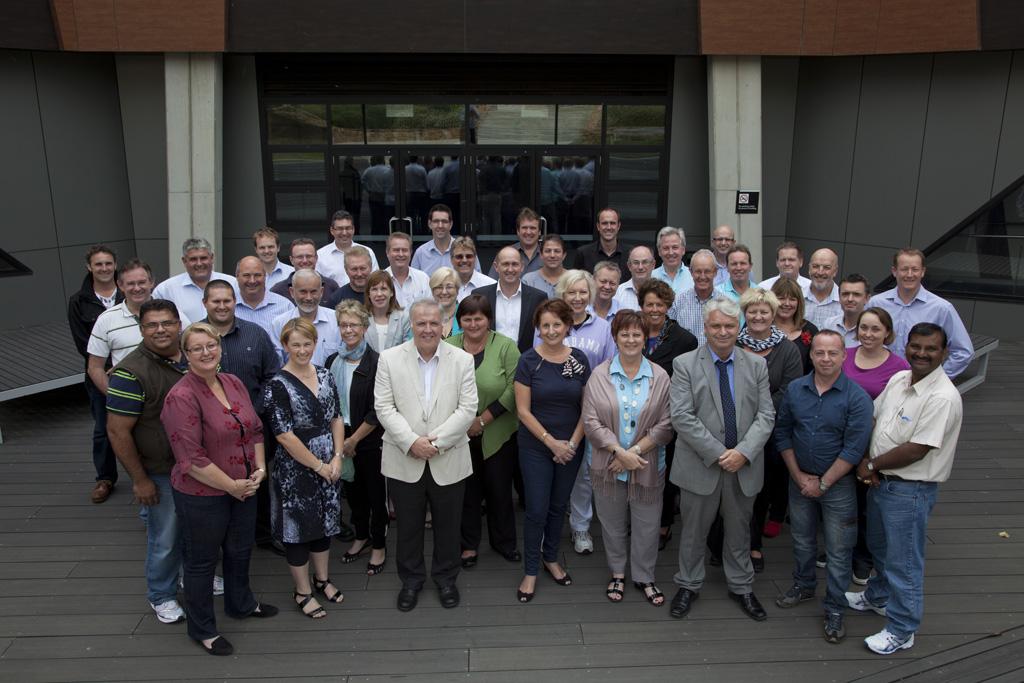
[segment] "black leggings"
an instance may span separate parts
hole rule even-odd
[[[318,553],[327,551],[329,549],[331,540],[329,535],[313,541],[302,543],[284,543],[286,560],[291,567],[300,567],[305,566],[308,562],[310,553]]]

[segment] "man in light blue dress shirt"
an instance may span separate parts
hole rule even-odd
[[[295,270],[293,266],[282,263],[279,259],[280,243],[277,231],[269,227],[264,227],[253,233],[253,243],[256,255],[262,263],[265,271],[265,287],[268,291],[276,284],[287,279]]]
[[[662,265],[652,271],[651,277],[665,282],[671,286],[676,295],[693,286],[693,281],[688,268],[682,263],[686,252],[686,240],[684,230],[675,227],[667,226],[658,231],[656,242],[656,246]]]
[[[171,277],[157,285],[153,292],[153,298],[170,300],[175,304],[179,312],[191,320],[202,320],[206,315],[206,310],[202,300],[205,286],[212,279],[221,279],[230,283],[235,289],[237,295],[237,282],[235,277],[214,270],[214,253],[209,242],[202,238],[189,238],[184,241],[182,248],[182,262],[186,272]]]
[[[247,256],[239,260],[236,269],[240,296],[235,305],[235,316],[242,320],[256,324],[270,335],[273,330],[272,324],[274,319],[293,309],[293,304],[283,297],[266,289],[265,284],[266,275],[261,260],[254,256]]]

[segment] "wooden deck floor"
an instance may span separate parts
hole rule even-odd
[[[988,382],[967,397],[965,424],[952,480],[944,485],[929,528],[925,620],[913,650],[884,659],[867,652],[860,638],[881,628],[882,618],[854,613],[847,617],[848,640],[836,647],[822,641],[819,604],[807,603],[787,612],[776,609],[771,600],[789,585],[791,562],[787,537],[766,541],[767,569],[754,586],[770,614],[767,623],[748,620],[728,598],[720,570],[712,568],[702,595],[687,620],[670,620],[666,607],[652,608],[631,587],[623,604],[609,605],[603,594],[607,573],[599,538],[598,553],[582,559],[567,548],[565,560],[576,584],[564,589],[541,577],[535,602],[519,606],[513,596],[521,571],[485,549],[478,567],[459,576],[463,599],[459,609],[442,610],[432,589],[424,590],[417,610],[401,615],[393,606],[399,584],[393,566],[370,580],[361,573],[362,563],[345,566],[333,559],[331,573],[347,595],[343,606],[330,606],[327,620],[312,622],[291,609],[289,580],[283,559],[257,550],[251,573],[262,600],[281,606],[281,616],[267,621],[218,619],[223,632],[236,645],[236,657],[210,658],[187,640],[183,625],[160,625],[145,602],[142,564],[145,536],[125,483],[105,505],[91,505],[90,423],[82,389],[72,387],[3,404],[0,411],[7,438],[0,455],[0,681],[286,680],[368,681],[408,677],[418,681],[765,681],[1024,681],[1024,393],[1024,343],[1004,342],[992,361]],[[676,542],[659,558],[659,584],[671,597]]]

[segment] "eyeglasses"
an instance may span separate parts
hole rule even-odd
[[[468,254],[457,254],[452,256],[452,260],[472,260],[475,258],[475,254],[470,253]]]
[[[339,323],[338,327],[340,330],[345,331],[360,329],[364,327],[363,325],[356,323]]]
[[[193,355],[203,353],[204,351],[208,353],[212,353],[221,345],[217,342],[212,342],[202,346],[195,346],[187,348],[186,352]]]
[[[432,291],[456,291],[457,287],[452,284],[442,284],[444,285],[439,285],[432,288]]]
[[[149,331],[156,330],[158,327],[162,329],[172,329],[180,325],[180,320],[176,319],[170,320],[149,322],[141,324],[142,329]]]

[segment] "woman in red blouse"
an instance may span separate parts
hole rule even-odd
[[[184,552],[184,583],[188,634],[212,655],[230,655],[234,647],[218,633],[214,612],[212,584],[218,557],[223,552],[224,602],[225,613],[236,618],[274,616],[279,611],[274,606],[258,603],[249,586],[249,566],[255,531],[256,491],[266,476],[262,424],[254,410],[245,386],[235,376],[218,372],[221,355],[220,334],[207,323],[194,323],[182,333],[181,344],[190,372],[168,393],[160,416],[176,459],[171,478],[176,513],[180,523]]]

